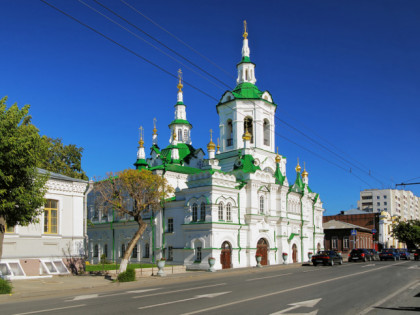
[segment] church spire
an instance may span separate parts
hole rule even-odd
[[[255,71],[255,64],[250,61],[250,49],[248,43],[247,21],[244,21],[243,45],[243,46],[242,47],[242,57],[241,62],[237,65],[238,73],[237,84],[246,83],[256,84]]]
[[[245,58],[249,59],[246,61],[251,61],[249,60],[250,54],[250,50],[248,44],[248,38],[247,27],[247,23],[245,19],[244,21],[244,28],[243,39],[242,56],[242,60],[243,62]]]
[[[158,145],[157,130],[156,125],[156,121],[157,121],[155,117],[153,120],[153,126],[154,124],[152,139],[152,144],[156,146]]]
[[[179,103],[183,103],[183,94],[182,87],[183,89],[182,78],[182,71],[180,68],[178,71],[178,82],[177,89],[178,87],[177,102]]]
[[[144,147],[143,132],[143,128],[144,127],[140,126],[139,131],[139,139],[140,137],[139,143],[138,141],[139,147],[137,153],[137,160],[134,164],[138,170],[142,169],[143,168],[147,168],[148,166],[145,157],[146,159]]]

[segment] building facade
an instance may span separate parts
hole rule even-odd
[[[174,264],[186,265],[190,269],[207,269],[210,256],[216,258],[216,269],[243,267],[256,265],[255,258],[257,253],[262,255],[262,265],[283,264],[282,253],[288,253],[288,262],[303,262],[309,253],[323,248],[324,238],[322,223],[323,206],[319,195],[311,190],[307,171],[298,164],[291,184],[286,175],[287,158],[275,152],[275,114],[277,106],[269,92],[259,90],[256,84],[255,64],[251,62],[247,31],[243,35],[242,58],[237,67],[238,75],[235,89],[224,93],[215,108],[219,117],[220,146],[215,144],[210,133],[210,141],[207,146],[208,159],[204,159],[205,152],[192,146],[192,125],[187,119],[187,111],[183,99],[182,80],[180,76],[174,120],[169,124],[170,134],[170,144],[163,149],[159,148],[156,125],[153,131],[152,145],[150,149],[150,157],[146,159],[143,136],[141,137],[135,165],[137,169],[145,168],[166,178],[171,186],[175,188],[175,193],[160,212],[152,213],[146,218],[150,224],[132,253],[132,261],[153,261],[162,257]],[[128,241],[138,226],[127,217],[118,218],[112,213],[103,214],[94,206],[94,194],[88,196],[88,207],[93,226],[89,227],[89,257],[92,262],[98,262],[103,253],[110,259],[118,260],[124,252]]]
[[[62,274],[67,274],[80,263],[81,259],[85,256],[85,239],[86,233],[84,208],[84,196],[88,183],[87,181],[72,178],[62,175],[49,172],[50,176],[46,184],[48,190],[45,196],[46,202],[38,223],[34,223],[26,226],[7,227],[3,243],[3,256],[0,262],[0,271],[7,278],[13,279]],[[43,170],[38,171],[42,173],[47,173]]]

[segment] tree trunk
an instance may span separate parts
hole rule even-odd
[[[138,230],[136,232],[133,237],[128,244],[128,246],[124,255],[120,263],[119,273],[124,272],[126,271],[129,259],[132,253],[132,251],[134,247],[138,241],[145,230],[146,230],[147,224],[145,223],[142,220],[138,222],[139,226]]]
[[[5,227],[6,223],[5,220],[3,216],[0,216],[0,261],[2,257],[3,247],[3,242],[5,233],[6,225]]]

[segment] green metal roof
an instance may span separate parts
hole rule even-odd
[[[134,164],[135,167],[136,165],[136,169],[148,168],[149,165],[148,164],[146,160],[144,159],[137,159],[137,160]]]
[[[278,184],[283,185],[285,178],[285,176],[283,176],[280,170],[279,163],[276,163],[276,170],[274,174],[275,180],[276,180],[276,184]]]
[[[294,192],[303,193],[304,189],[304,184],[301,177],[300,172],[297,172],[297,174],[295,182],[289,189],[289,191]]]
[[[177,163],[184,162],[189,163],[190,159],[195,156],[196,150],[190,145],[182,143],[178,143],[177,145],[170,145],[161,151],[161,158],[168,163]],[[172,160],[171,157],[171,153],[174,148],[178,149],[180,159],[177,161]]]
[[[168,126],[170,126],[176,124],[181,124],[188,125],[192,127],[192,125],[186,120],[180,119],[176,119],[172,121]]]
[[[252,155],[247,154],[240,157],[240,165],[234,165],[234,170],[240,169],[241,170],[246,173],[253,173],[257,170],[261,170],[259,166],[257,166],[254,164],[254,160],[255,160]]]
[[[235,98],[240,99],[261,99],[263,92],[260,91],[257,86],[251,83],[247,82],[243,82],[235,87],[235,88],[232,92]]]

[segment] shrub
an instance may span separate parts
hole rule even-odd
[[[135,270],[133,269],[127,269],[126,271],[119,274],[117,279],[118,279],[119,282],[126,282],[135,281]]]
[[[0,278],[0,294],[10,294],[12,291],[12,285],[6,280]]]

